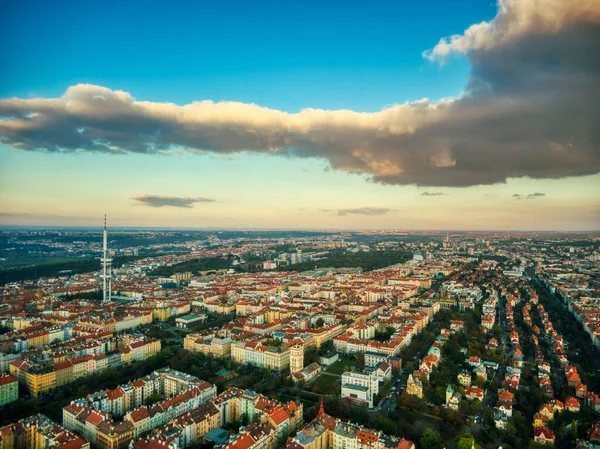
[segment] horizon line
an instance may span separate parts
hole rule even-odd
[[[295,232],[317,232],[332,233],[355,232],[409,232],[413,233],[424,232],[430,233],[435,232],[445,233],[449,232],[496,233],[506,233],[508,229],[463,229],[441,228],[269,228],[263,227],[232,228],[224,227],[220,228],[206,227],[179,227],[157,226],[109,226],[108,230],[158,230],[211,232],[228,231],[251,232],[278,232],[282,231]],[[21,225],[17,224],[11,225],[0,224],[0,230],[4,231],[11,230],[25,229],[50,230],[70,229],[81,230],[95,230],[96,228],[101,232],[103,228],[102,225],[97,226],[93,225]],[[589,230],[583,229],[575,230],[522,230],[514,228],[510,228],[511,233],[593,233],[591,234],[600,233],[600,229]]]

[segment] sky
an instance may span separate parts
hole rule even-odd
[[[190,228],[285,229],[592,230],[600,229],[600,61],[600,0],[523,0],[434,2],[241,2],[213,2],[7,1],[0,2],[0,225],[100,226],[105,212],[113,226]]]

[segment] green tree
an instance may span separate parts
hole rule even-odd
[[[398,431],[396,423],[392,420],[388,418],[381,415],[378,415],[375,421],[374,425],[375,429],[379,430],[388,435],[396,435]]]
[[[445,403],[446,398],[445,394],[446,394],[445,388],[441,386],[437,386],[435,389],[435,394],[438,399],[437,404],[441,404]]]
[[[441,449],[444,447],[444,443],[439,432],[435,430],[431,429],[427,429],[423,434],[420,439],[420,444],[422,449]]]
[[[324,323],[324,322],[323,318],[319,317],[316,321],[316,327],[319,328],[323,327]]]
[[[144,403],[147,407],[148,406],[152,405],[162,400],[162,395],[158,393],[153,393],[145,399]]]
[[[361,371],[364,369],[365,365],[365,355],[363,351],[360,351],[356,353],[355,367],[356,366],[357,371]]]
[[[365,408],[359,407],[353,407],[350,415],[351,421],[362,424],[366,424],[369,420],[369,416],[368,412]]]
[[[481,446],[476,443],[474,437],[471,435],[467,434],[463,434],[458,438],[457,445],[457,449],[472,449],[473,446],[477,449],[481,449]]]
[[[508,434],[513,436],[516,435],[517,431],[516,427],[515,426],[512,422],[509,421],[506,425],[505,430]]]
[[[477,399],[476,399],[469,404],[469,413],[472,417],[473,416],[477,415],[481,409],[482,405],[481,401]]]

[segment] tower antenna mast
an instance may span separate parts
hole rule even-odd
[[[111,290],[112,284],[111,286],[112,269],[111,265],[112,259],[110,259],[108,254],[107,233],[107,226],[106,213],[104,219],[103,242],[103,256],[101,260],[102,262],[103,294],[103,302],[111,301],[112,292]]]

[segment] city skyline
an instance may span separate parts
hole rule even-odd
[[[600,230],[600,142],[596,128],[600,114],[595,98],[600,91],[600,70],[593,56],[599,50],[600,4],[595,0],[577,2],[501,0],[497,5],[467,1],[434,9],[388,2],[296,6],[262,3],[252,6],[234,2],[225,5],[182,3],[177,9],[100,3],[48,5],[38,1],[7,5],[1,50],[8,68],[0,78],[0,226],[100,226],[105,212],[114,227],[153,227],[213,229],[359,229],[577,231]]]

